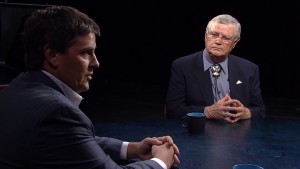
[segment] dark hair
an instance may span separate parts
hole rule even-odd
[[[65,53],[72,44],[74,39],[78,35],[83,35],[87,33],[93,33],[99,37],[100,35],[100,29],[96,22],[87,15],[83,13],[72,7],[66,6],[52,6],[44,9],[38,10],[32,13],[26,21],[24,25],[23,40],[25,51],[25,62],[27,70],[38,70],[42,69],[45,58],[43,50],[44,46],[47,45],[56,52]]]

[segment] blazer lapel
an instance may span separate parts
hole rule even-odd
[[[231,98],[237,98],[239,92],[238,91],[236,85],[239,85],[236,83],[240,80],[238,79],[239,73],[235,66],[236,62],[235,63],[231,56],[229,56],[228,59],[228,77],[230,93]]]
[[[212,90],[212,86],[211,81],[209,69],[205,71],[204,72],[203,56],[203,52],[200,52],[198,56],[196,58],[194,63],[196,67],[197,72],[193,72],[196,79],[199,87],[201,88],[201,92],[203,96],[202,98],[204,98],[207,104],[210,105],[214,103],[214,98]],[[207,83],[208,82],[210,83]]]

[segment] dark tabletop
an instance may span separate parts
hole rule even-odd
[[[166,135],[170,135],[180,150],[180,157],[181,163],[177,168],[184,169],[231,169],[235,164],[242,163],[250,163],[262,166],[265,169],[300,169],[300,120],[276,119],[271,118],[262,120],[249,120],[241,121],[235,124],[231,124],[221,121],[206,120],[205,132],[198,134],[190,134],[186,128],[182,127],[179,121],[171,120],[145,121],[119,122],[95,124],[96,132],[99,136],[103,136],[112,137],[127,141],[140,141],[146,137],[150,137]]]

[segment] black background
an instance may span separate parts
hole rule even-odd
[[[299,69],[300,29],[299,2],[277,1],[273,2],[253,1],[224,1],[220,0],[210,1],[195,1],[145,0],[100,0],[94,1],[72,0],[49,1],[41,0],[39,1],[4,1],[8,3],[42,4],[55,5],[68,5],[73,6],[91,16],[100,25],[102,36],[98,40],[96,53],[101,65],[100,69],[95,71],[94,84],[100,85],[118,82],[161,86],[165,92],[168,84],[170,73],[170,65],[174,59],[204,49],[204,31],[209,20],[217,15],[227,13],[237,18],[242,26],[241,39],[232,53],[249,60],[259,65],[262,93],[264,97],[288,98],[298,101],[299,91]]]

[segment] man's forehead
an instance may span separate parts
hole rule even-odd
[[[236,31],[236,25],[232,24],[225,24],[219,23],[215,23],[211,25],[210,30],[211,31],[222,33],[230,34],[234,34]]]

